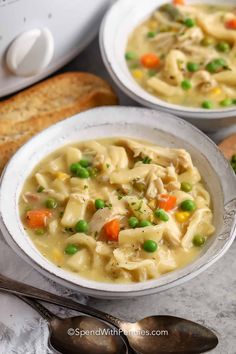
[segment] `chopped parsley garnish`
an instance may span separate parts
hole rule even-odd
[[[145,157],[144,157],[142,161],[144,165],[145,164],[150,164],[152,160],[147,156]]]
[[[141,210],[143,202],[143,201],[142,199],[139,203],[139,206],[138,204],[137,209],[134,210],[141,213],[142,213]]]

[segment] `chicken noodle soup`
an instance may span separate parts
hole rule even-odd
[[[161,99],[174,104],[193,107],[201,107],[206,109],[230,107],[236,104],[236,6],[190,5],[177,5],[168,2],[154,11],[150,18],[136,28],[129,38],[125,55],[128,66],[133,77],[145,90]]]
[[[171,149],[129,139],[115,138],[93,141],[84,141],[75,146],[66,146],[52,154],[39,164],[25,183],[20,199],[20,211],[24,225],[32,240],[41,253],[58,266],[77,273],[81,276],[99,281],[114,282],[138,282],[159,277],[163,273],[169,272],[185,265],[195,258],[208,237],[214,232],[210,197],[202,182],[198,169],[194,166],[188,152],[182,149]]]

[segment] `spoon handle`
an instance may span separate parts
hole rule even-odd
[[[30,306],[40,314],[45,320],[50,321],[54,318],[57,317],[45,307],[39,303],[39,302],[32,298],[27,297],[19,295],[18,294],[18,298],[19,298],[24,301],[24,302]]]
[[[73,299],[66,298],[26,284],[17,281],[9,278],[0,274],[0,289],[4,290],[11,293],[28,297],[40,300],[54,304],[72,309],[88,315],[93,316],[100,319],[105,321],[119,328],[122,325],[123,321],[111,315],[86,305],[81,304],[72,300]]]

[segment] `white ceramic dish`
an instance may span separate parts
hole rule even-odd
[[[228,163],[213,142],[201,132],[186,122],[171,115],[153,110],[128,107],[105,107],[93,109],[70,118],[51,127],[33,138],[18,151],[11,160],[2,175],[0,193],[0,226],[6,240],[14,250],[35,268],[52,279],[66,286],[92,296],[106,298],[120,298],[150,294],[172,287],[194,277],[208,267],[223,255],[229,247],[235,237],[236,187],[236,179]],[[139,138],[157,143],[164,146],[185,148],[191,153],[194,163],[199,169],[212,196],[214,212],[214,222],[216,229],[216,233],[205,246],[200,257],[186,267],[162,276],[158,279],[140,283],[124,284],[110,284],[91,281],[57,267],[39,253],[25,231],[21,222],[18,209],[18,200],[24,181],[37,163],[51,152],[66,144],[82,140],[106,137],[112,136],[126,136]]]
[[[193,108],[175,105],[166,102],[152,95],[146,91],[134,80],[129,71],[124,56],[127,41],[129,36],[136,26],[141,23],[150,16],[154,9],[168,1],[165,0],[147,0],[143,1],[129,0],[118,0],[110,9],[104,19],[100,29],[100,48],[104,62],[110,74],[119,87],[129,96],[133,99],[145,106],[156,109],[168,112],[184,118],[204,131],[212,131],[232,125],[236,123],[236,109],[232,108],[217,110],[207,110],[200,108]],[[223,4],[220,0],[201,0],[201,3]],[[187,0],[188,4],[195,3],[199,3],[199,0]],[[235,4],[234,0],[225,1],[230,4]]]

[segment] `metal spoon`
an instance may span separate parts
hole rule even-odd
[[[8,278],[0,274],[0,289],[2,289],[18,295],[22,295],[73,309],[91,316],[93,316],[103,321],[107,322],[123,331],[132,349],[139,353],[146,354],[168,354],[166,353],[178,354],[182,353],[187,354],[196,353],[203,353],[216,347],[218,343],[216,335],[210,330],[194,322],[179,318],[170,316],[151,316],[143,319],[135,323],[126,322],[113,316],[93,308],[76,302],[70,299],[62,297],[14,280]],[[160,335],[161,332],[156,332],[165,330],[166,335]],[[93,351],[96,352],[96,344]],[[65,332],[63,336],[68,336]]]
[[[17,296],[37,311],[42,317],[48,321],[50,333],[48,341],[50,346],[55,350],[63,354],[88,354],[92,353],[101,354],[128,354],[129,352],[128,346],[118,332],[115,334],[112,330],[111,326],[93,317],[84,316],[80,316],[65,318],[61,318],[52,313],[38,302],[36,300],[22,296]]]

